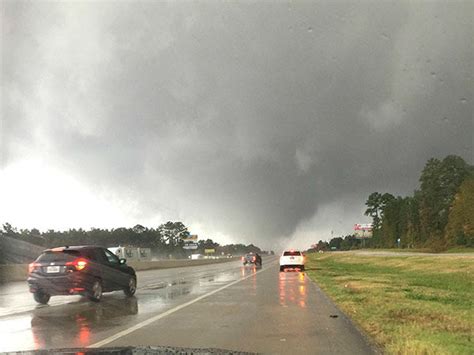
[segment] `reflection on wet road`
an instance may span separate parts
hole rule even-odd
[[[38,308],[33,311],[30,316],[31,320],[31,330],[35,348],[41,348],[52,347],[55,343],[60,342],[64,338],[69,339],[70,346],[77,347],[84,347],[90,344],[91,333],[102,328],[106,328],[118,323],[123,322],[123,317],[138,315],[138,302],[136,297],[126,298],[110,297],[106,302],[98,303],[88,302],[88,307],[65,307],[57,312],[45,307]]]
[[[105,294],[100,303],[91,302],[81,296],[65,296],[53,297],[49,305],[36,305],[28,291],[24,283],[16,283],[0,290],[0,332],[2,339],[0,351],[6,351],[66,347],[85,347],[111,334],[116,330],[149,318],[151,314],[159,313],[219,287],[257,272],[256,268],[242,267],[240,262],[230,262],[223,264],[163,270],[149,270],[138,273],[139,286],[135,297],[128,298],[120,292]],[[256,278],[254,278],[254,292],[256,287]]]
[[[297,305],[302,308],[306,308],[307,284],[307,280],[303,272],[280,272],[279,277],[279,295],[280,305],[287,308],[290,303]]]

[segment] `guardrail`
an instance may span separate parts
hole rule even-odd
[[[138,271],[157,269],[161,269],[182,267],[195,266],[220,263],[238,260],[237,256],[232,258],[206,259],[199,259],[195,260],[187,259],[163,260],[155,261],[131,261],[126,263]],[[28,264],[8,264],[6,265],[0,265],[0,282],[24,281],[27,277]]]

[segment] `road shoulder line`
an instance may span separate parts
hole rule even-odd
[[[369,348],[373,350],[374,354],[383,354],[383,351],[370,335],[352,319],[349,315],[345,313],[333,299],[321,288],[317,282],[310,277],[308,273],[305,272],[305,275],[310,281],[317,294],[324,298],[327,302],[331,303],[338,312],[345,322],[349,323],[353,328],[361,337]]]

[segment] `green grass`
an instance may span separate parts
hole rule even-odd
[[[377,251],[398,252],[404,252],[411,253],[409,252],[424,253],[474,253],[474,248],[468,247],[455,247],[442,251],[436,251],[432,249],[428,248],[391,248],[369,249],[360,249],[358,250],[377,252]]]
[[[474,354],[474,256],[447,256],[442,258],[426,256],[365,256],[348,253],[308,254],[307,274],[320,285],[326,293],[388,353],[399,354]]]
[[[369,249],[358,249],[364,251],[378,252],[376,251],[396,252],[406,252],[411,253],[409,252],[424,253],[433,253],[432,249],[426,248],[373,248]]]

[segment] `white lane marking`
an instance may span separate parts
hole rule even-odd
[[[219,288],[185,303],[177,306],[163,313],[157,315],[141,322],[125,330],[119,332],[111,336],[93,344],[86,347],[88,348],[101,347],[144,327],[149,325],[154,322],[174,313],[203,299],[208,297],[223,290],[247,279],[254,276],[259,273],[264,271],[270,268],[269,266],[249,275],[238,280],[234,281]],[[276,261],[268,263],[271,264],[277,263]]]

